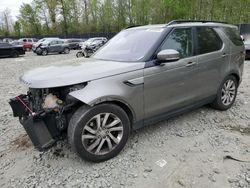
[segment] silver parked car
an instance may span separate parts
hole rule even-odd
[[[237,89],[241,82],[245,55],[244,45],[235,26],[222,23],[203,21],[173,21],[163,25],[152,25],[130,28],[122,31],[113,38],[90,58],[85,60],[81,63],[75,63],[36,69],[27,73],[20,78],[22,82],[28,86],[29,90],[27,94],[17,96],[9,101],[15,117],[19,117],[20,121],[37,149],[44,150],[50,147],[66,133],[70,144],[76,153],[82,158],[96,162],[107,160],[117,155],[124,147],[131,131],[209,103],[217,110],[228,110],[233,104],[237,94]]]

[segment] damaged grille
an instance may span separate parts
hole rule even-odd
[[[29,105],[32,110],[36,112],[46,109],[50,109],[54,108],[71,103],[73,101],[70,101],[68,94],[69,93],[73,91],[81,89],[85,87],[86,85],[86,83],[82,84],[78,84],[73,86],[60,87],[56,88],[38,89],[30,88],[28,92],[28,99],[30,103]]]

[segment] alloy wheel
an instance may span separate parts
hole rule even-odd
[[[82,143],[84,148],[89,152],[96,155],[104,155],[110,152],[119,144],[122,139],[123,135],[123,125],[121,120],[115,115],[111,113],[101,113],[96,115],[88,121],[88,122],[84,127],[82,133]]]
[[[47,50],[43,50],[42,53],[43,56],[46,56],[48,54]]]
[[[228,106],[233,102],[236,94],[236,86],[234,81],[230,79],[228,80],[227,80],[224,84],[222,88],[221,99],[221,100],[223,104],[223,105]]]

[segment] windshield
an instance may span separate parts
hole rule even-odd
[[[97,39],[92,38],[87,40],[83,43],[91,43],[95,40]]]
[[[163,32],[163,28],[152,28],[148,29],[142,28],[144,29],[134,29],[126,30],[122,31],[119,33],[114,37],[102,48],[93,55],[93,58],[98,59],[106,60],[123,61],[130,61],[132,62],[141,60],[148,53],[151,48],[159,38]]]
[[[38,42],[44,42],[42,41],[47,40],[43,38],[43,39],[38,40]]]

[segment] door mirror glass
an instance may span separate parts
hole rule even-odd
[[[178,51],[171,49],[168,49],[160,51],[157,55],[157,58],[158,62],[162,63],[177,61],[180,59],[180,55]]]

